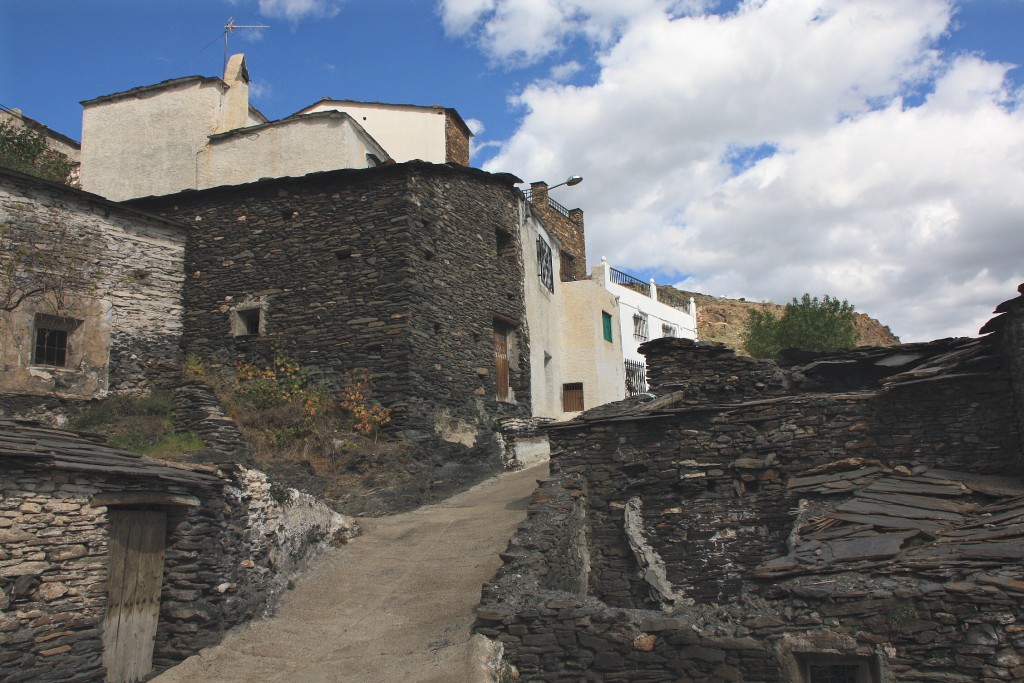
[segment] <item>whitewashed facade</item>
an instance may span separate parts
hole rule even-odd
[[[697,339],[697,312],[694,298],[690,298],[688,310],[682,310],[658,301],[657,288],[653,280],[646,282],[613,268],[603,256],[601,262],[591,270],[591,279],[616,298],[619,310],[618,322],[622,341],[622,363],[625,374],[624,385],[626,396],[647,392],[645,357],[638,350],[641,344],[652,339],[671,337]]]

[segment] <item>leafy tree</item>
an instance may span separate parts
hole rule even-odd
[[[758,358],[776,358],[782,349],[797,347],[823,351],[830,351],[856,346],[858,335],[855,325],[855,306],[825,294],[821,300],[805,293],[800,300],[794,299],[786,305],[782,315],[778,317],[767,311],[750,310],[743,341],[747,352]]]
[[[70,184],[70,175],[75,163],[61,152],[49,148],[42,133],[27,126],[19,125],[11,121],[0,122],[0,165],[23,173],[36,176],[59,183]]]

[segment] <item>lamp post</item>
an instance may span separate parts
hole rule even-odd
[[[548,191],[555,189],[562,186],[575,186],[583,181],[583,177],[578,175],[571,176],[561,183],[549,187]]]

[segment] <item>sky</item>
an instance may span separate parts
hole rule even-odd
[[[78,140],[81,132],[81,101],[180,76],[222,74],[225,24],[271,26],[267,29],[238,29],[229,38],[229,52],[244,52],[252,79],[251,102],[271,119],[287,116],[323,97],[455,107],[474,131],[471,165],[553,185],[572,175],[583,175],[583,184],[553,190],[552,199],[585,210],[588,263],[606,256],[613,266],[641,277],[716,296],[785,302],[804,293],[840,297],[888,325],[904,342],[976,334],[997,303],[1015,296],[1024,272],[1024,0],[325,0],[177,0],[173,3],[132,0],[3,0],[0,4],[0,102]]]

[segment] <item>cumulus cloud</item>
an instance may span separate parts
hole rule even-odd
[[[294,23],[303,19],[331,17],[337,15],[340,10],[337,3],[331,0],[259,0],[258,5],[261,14],[268,17],[282,18]]]
[[[511,64],[532,63],[549,54],[559,51],[569,38],[580,36],[602,47],[613,41],[629,23],[644,15],[666,12],[676,15],[698,12],[708,3],[697,0],[440,0],[439,7],[443,24],[449,35],[471,37],[496,61]]]
[[[615,265],[674,274],[682,286],[711,294],[783,301],[806,292],[844,297],[893,327],[906,340],[975,333],[995,303],[1012,296],[1024,276],[1024,196],[1024,114],[1005,77],[1008,66],[969,55],[945,56],[935,48],[956,10],[947,0],[750,0],[728,14],[707,13],[701,4],[629,0],[617,3],[578,0],[563,7],[547,0],[460,0],[461,14],[448,28],[472,26],[494,58],[536,58],[553,52],[570,31],[594,41],[599,74],[592,85],[569,85],[546,79],[526,86],[513,98],[524,114],[519,128],[485,167],[535,179],[584,174],[586,182],[557,196],[560,202],[586,210],[589,261],[606,254]],[[508,12],[533,9],[567,19],[554,43],[546,36],[518,36],[519,43],[497,41],[499,23]]]

